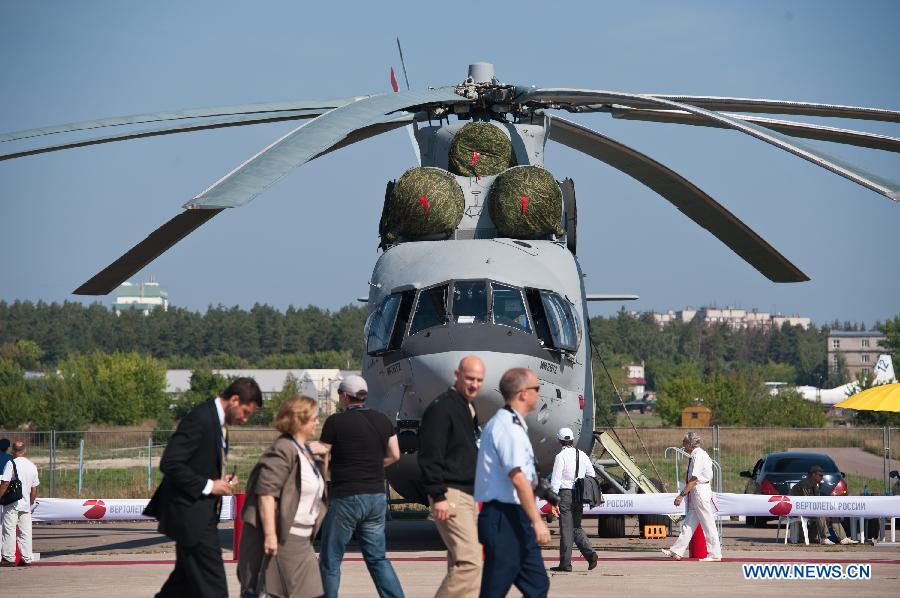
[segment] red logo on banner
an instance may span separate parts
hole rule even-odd
[[[772,514],[780,517],[788,515],[792,509],[792,504],[789,496],[781,495],[770,496],[769,503],[777,503],[771,507],[769,511]]]
[[[85,518],[94,520],[98,519],[102,519],[106,512],[107,508],[103,500],[97,499],[89,499],[84,502],[82,506],[90,507],[84,514]]]

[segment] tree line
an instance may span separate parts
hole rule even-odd
[[[214,360],[217,367],[313,367],[280,364],[294,364],[298,355],[336,353],[330,358],[339,359],[338,354],[348,354],[358,367],[358,349],[362,340],[366,311],[364,307],[348,305],[334,312],[314,306],[304,308],[288,307],[284,312],[260,303],[247,310],[237,307],[211,306],[203,313],[176,307],[152,310],[146,317],[140,310],[123,310],[118,314],[99,303],[85,305],[77,302],[51,303],[23,301],[8,302],[0,301],[0,346],[14,344],[23,338],[36,343],[42,351],[41,364],[51,367],[72,353],[133,351],[167,361],[171,367],[191,367],[198,362]],[[345,358],[339,367],[348,368]]]
[[[225,381],[209,373],[214,368],[359,368],[365,311],[364,307],[346,306],[333,312],[312,306],[282,310],[259,304],[248,310],[218,306],[201,313],[180,308],[158,309],[145,316],[139,311],[123,311],[119,316],[100,304],[0,302],[0,428],[22,426],[39,429],[71,429],[89,424],[134,424],[151,420],[161,426],[170,425],[189,405],[218,391]],[[764,381],[831,387],[847,382],[846,369],[830,371],[825,360],[828,326],[734,329],[727,326],[674,322],[659,328],[649,315],[635,316],[622,310],[617,315],[590,319],[598,425],[615,422],[611,406],[617,400],[613,387],[624,388],[626,364],[644,362],[647,388],[658,391],[657,410],[665,423],[679,424],[681,408],[700,399],[713,409],[715,423],[726,425],[825,425],[820,408],[788,390],[775,399],[765,392]],[[173,406],[165,392],[165,369],[193,369],[192,392]],[[876,326],[888,336],[886,351],[900,357],[900,320],[899,316]],[[43,371],[42,377],[27,377],[26,371]]]

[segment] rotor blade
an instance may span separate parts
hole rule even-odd
[[[599,301],[625,301],[638,300],[640,296],[631,294],[622,294],[618,295],[614,294],[586,294],[585,300],[590,302]]]
[[[386,132],[404,127],[415,121],[414,115],[404,115],[386,122],[377,123],[356,130],[334,145],[313,157],[310,161],[363,140],[373,137]]]
[[[716,111],[726,110],[738,112],[803,115],[825,117],[833,117],[892,122],[900,122],[900,111],[875,108],[818,103],[781,100],[702,96],[693,96],[666,94],[644,94],[655,97]]]
[[[604,162],[630,176],[655,191],[695,222],[708,231],[766,277],[775,282],[800,282],[810,280],[806,275],[733,214],[696,186],[675,172],[646,155],[592,130],[558,117],[548,117],[550,121],[549,138]]]
[[[104,295],[110,293],[119,285],[189,234],[221,212],[225,208],[186,210],[157,229],[141,242],[78,288],[72,293],[82,295]],[[355,131],[333,146],[317,155],[313,159],[354,143],[403,126],[414,119],[414,115],[405,115],[388,122],[371,125]]]
[[[124,125],[142,124],[163,121],[263,113],[303,110],[318,111],[320,114],[337,107],[351,103],[365,96],[357,96],[348,98],[270,103],[258,103],[234,106],[192,109],[106,118],[52,126],[9,133],[0,134],[0,142],[5,142],[47,135]]]
[[[553,104],[570,104],[575,105],[605,103],[632,104],[641,102],[658,107],[682,110],[744,133],[780,148],[885,196],[895,201],[900,201],[900,184],[866,172],[859,168],[832,157],[828,157],[821,152],[803,146],[778,133],[744,121],[740,121],[706,109],[662,98],[645,95],[583,89],[535,89],[526,91],[515,99],[521,103],[538,102]]]
[[[237,207],[245,204],[291,171],[337,143],[358,129],[374,124],[388,114],[430,104],[442,105],[471,102],[455,92],[455,88],[439,88],[420,91],[409,91],[371,96],[333,110],[293,130],[242,164],[188,202],[184,207]]]
[[[534,92],[553,92],[558,102],[576,105],[583,104],[581,92],[591,92],[596,99],[589,103],[618,104],[641,108],[652,108],[656,106],[652,101],[646,101],[647,98],[655,98],[717,111],[724,110],[739,112],[804,115],[808,116],[845,118],[891,122],[900,122],[900,111],[876,108],[781,100],[679,95],[671,94],[624,94],[616,91],[573,89],[537,89],[526,86],[517,86],[517,101],[522,102],[532,98]],[[568,95],[561,95],[557,92],[574,92]]]
[[[260,113],[247,116],[238,116],[194,123],[177,125],[94,138],[55,145],[43,146],[4,154],[0,154],[0,161],[94,145],[150,137],[220,128],[261,124],[314,118],[320,115],[321,111],[288,111],[284,112]]]
[[[759,125],[793,137],[812,139],[893,152],[900,152],[900,138],[858,131],[791,121],[741,115],[729,113],[722,113],[727,117]],[[608,112],[615,119],[670,123],[723,128],[729,128],[721,123],[715,123],[697,115],[678,110],[655,110],[628,108],[621,106],[598,106],[598,112]]]
[[[72,294],[81,295],[104,295],[109,293],[130,277],[194,230],[218,214],[223,209],[198,209],[184,211],[160,227],[118,259],[75,290]]]

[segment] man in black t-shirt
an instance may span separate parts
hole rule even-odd
[[[384,468],[398,460],[400,455],[398,440],[390,421],[383,413],[366,409],[367,385],[361,376],[347,375],[341,383],[338,390],[342,412],[331,416],[325,421],[316,452],[330,452],[331,484],[329,488],[328,512],[323,523],[319,563],[325,598],[337,598],[340,581],[340,569],[346,545],[355,533],[372,579],[380,596],[393,598],[404,597],[401,585],[391,564],[385,557],[385,539],[384,532],[387,504],[384,488]]]

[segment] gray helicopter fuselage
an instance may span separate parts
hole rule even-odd
[[[388,469],[389,482],[406,499],[426,502],[420,488],[417,455],[419,423],[428,403],[454,383],[454,372],[462,356],[476,354],[485,362],[485,382],[475,404],[482,426],[503,405],[498,379],[511,367],[529,367],[542,383],[537,408],[526,420],[541,475],[549,474],[560,447],[555,435],[561,426],[573,428],[580,448],[588,451],[593,440],[593,390],[586,300],[581,269],[564,236],[541,239],[498,238],[485,202],[495,177],[456,177],[466,197],[465,213],[452,238],[439,240],[401,240],[386,249],[375,265],[368,298],[367,347],[363,357],[363,374],[369,385],[369,406],[388,415],[397,427],[403,453],[400,462]],[[496,123],[512,140],[517,163],[542,165],[545,126]],[[446,168],[450,142],[463,123],[421,128],[417,131],[423,165]],[[566,348],[557,347],[550,332],[554,325],[559,329],[569,326]],[[554,323],[553,306],[563,306]],[[432,313],[435,303],[441,313]],[[484,306],[472,311],[472,304]]]
[[[504,404],[499,391],[499,378],[509,368],[526,367],[534,371],[542,385],[536,411],[525,418],[541,474],[548,475],[560,446],[554,436],[561,426],[573,428],[583,450],[590,447],[593,424],[593,404],[589,344],[584,337],[574,353],[548,349],[534,332],[494,322],[470,322],[468,316],[455,315],[451,299],[447,322],[406,335],[399,349],[364,358],[363,373],[369,384],[369,406],[387,414],[398,426],[402,441],[409,439],[414,447],[419,422],[429,402],[454,383],[454,371],[462,357],[475,353],[485,362],[486,374],[481,394],[474,403],[482,425]],[[380,305],[391,293],[432,288],[457,281],[485,281],[505,288],[551,290],[572,302],[581,327],[587,320],[580,267],[563,243],[548,241],[523,241],[507,239],[477,239],[471,240],[406,242],[389,248],[375,265],[369,299],[370,310]],[[388,474],[393,487],[408,499],[421,499],[414,481],[419,478],[415,452],[407,452]]]

